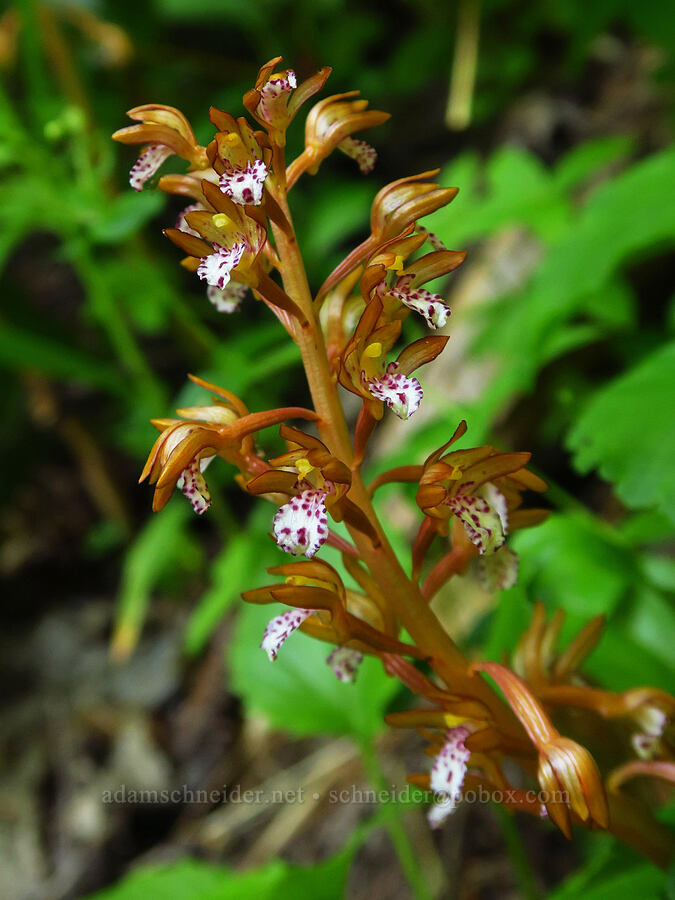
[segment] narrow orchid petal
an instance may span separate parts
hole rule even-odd
[[[225,405],[220,403],[217,403],[206,406],[200,406],[181,408],[177,410],[177,413],[184,418],[199,422],[220,425],[227,425],[236,421],[239,417],[236,411]],[[206,465],[215,457],[208,457],[201,460],[201,471],[205,471]]]
[[[259,205],[262,201],[264,183],[269,171],[262,160],[256,159],[247,163],[246,167],[232,167],[226,172],[221,175],[219,183],[220,190],[224,193],[234,202],[240,205]]]
[[[310,489],[302,492],[280,508],[274,518],[274,531],[277,543],[283,550],[295,556],[299,553],[311,559],[328,537],[327,518],[325,502],[326,492]]]
[[[141,191],[145,183],[155,174],[162,164],[169,156],[173,155],[173,151],[168,147],[162,144],[152,144],[145,149],[131,169],[129,175],[129,181],[132,188],[137,191]]]
[[[229,314],[238,310],[249,286],[245,284],[231,280],[221,289],[213,285],[209,285],[207,289],[207,298],[219,312]]]
[[[179,215],[175,224],[175,228],[183,232],[191,235],[197,238],[201,238],[200,234],[188,224],[186,217],[189,213],[197,211],[203,211],[205,207],[200,203],[194,203],[185,208]]]
[[[214,253],[202,258],[197,270],[199,277],[210,285],[223,290],[230,280],[230,272],[239,264],[245,248],[242,242],[233,243],[231,248],[216,246]]]
[[[293,608],[271,620],[265,629],[260,647],[268,654],[270,661],[274,661],[277,657],[279,651],[286,640],[313,612],[313,610],[298,608]]]
[[[178,483],[183,493],[191,504],[194,511],[197,515],[202,515],[209,507],[211,503],[211,498],[209,490],[205,480],[202,474],[202,469],[205,468],[213,457],[198,462],[195,458],[182,473]],[[200,463],[204,463],[203,467]]]
[[[391,363],[383,375],[375,378],[366,380],[366,386],[371,395],[385,403],[400,419],[408,419],[418,408],[423,396],[423,391],[417,379],[395,371],[397,367],[397,363]]]
[[[347,683],[354,683],[359,666],[363,659],[363,654],[359,651],[345,646],[336,647],[327,657],[326,662],[340,681]]]
[[[432,293],[422,287],[412,288],[412,276],[401,276],[395,283],[389,293],[409,308],[423,316],[429,326],[434,329],[443,326],[446,322],[450,312],[440,295]]]
[[[438,235],[424,227],[418,224],[417,229],[418,232],[426,235],[426,239],[434,250],[446,250],[448,249],[444,243]]]
[[[478,548],[481,555],[495,553],[504,543],[505,537],[500,516],[485,499],[479,496],[463,494],[459,494],[446,501],[452,512],[462,521],[468,537]]]
[[[342,140],[338,145],[339,149],[357,162],[360,172],[364,175],[370,174],[373,170],[377,160],[377,153],[375,149],[365,141],[347,137]]]
[[[430,775],[430,788],[438,798],[428,813],[428,821],[432,828],[438,828],[455,809],[460,796],[470,756],[470,752],[465,746],[464,742],[470,733],[468,728],[460,725],[449,730],[446,735],[446,742],[438,755],[434,759]]]
[[[511,589],[517,582],[519,561],[517,554],[507,547],[501,547],[497,552],[480,557],[477,561],[477,570],[480,578],[485,587],[491,591]]]

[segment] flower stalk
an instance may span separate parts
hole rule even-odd
[[[511,532],[543,522],[548,511],[523,507],[525,497],[548,486],[528,469],[529,453],[459,445],[469,429],[465,421],[428,459],[382,473],[366,488],[362,472],[370,438],[385,414],[407,419],[423,400],[423,383],[411,374],[443,352],[448,336],[431,334],[390,355],[404,335],[406,318],[417,315],[431,332],[445,325],[451,313],[443,297],[422,286],[454,271],[466,254],[448,249],[417,220],[452,201],[458,190],[431,183],[432,172],[401,179],[383,188],[373,200],[370,236],[338,265],[313,297],[294,227],[288,193],[301,177],[315,174],[336,149],[354,158],[364,174],[374,165],[376,151],[354,134],[388,119],[353,92],[319,100],[307,117],[305,150],[286,166],[286,130],[304,103],[323,87],[330,70],[325,68],[302,82],[276,58],[264,65],[243,103],[257,125],[211,108],[215,139],[201,148],[187,119],[176,108],[147,105],[130,111],[137,124],[115,133],[118,140],[144,147],[131,173],[132,187],[141,190],[171,153],[188,163],[186,174],[160,177],[159,188],[192,201],[166,236],[187,255],[182,264],[206,282],[207,299],[223,314],[235,313],[250,293],[275,314],[300,350],[312,404],[251,413],[241,399],[225,389],[194,379],[213,395],[212,404],[179,411],[180,419],[155,419],[160,434],[142,474],[156,484],[154,509],[161,510],[178,485],[200,515],[212,502],[203,472],[216,456],[235,468],[240,487],[277,505],[272,527],[279,549],[301,559],[269,570],[284,580],[243,594],[248,602],[277,605],[260,645],[273,661],[296,629],[335,646],[326,661],[340,681],[354,681],[364,654],[373,655],[425,705],[387,717],[393,727],[416,727],[435,759],[429,774],[411,775],[411,780],[442,794],[428,814],[435,827],[452,812],[469,783],[508,793],[508,806],[551,819],[569,838],[574,824],[611,830],[652,858],[665,859],[662,830],[645,818],[639,831],[631,827],[624,795],[607,798],[605,778],[588,748],[559,731],[552,718],[561,707],[574,707],[599,721],[619,720],[632,732],[635,753],[658,764],[672,752],[669,734],[675,700],[649,687],[617,696],[585,684],[577,671],[600,637],[602,621],[594,619],[565,651],[556,652],[561,616],[548,623],[538,607],[509,667],[485,660],[470,664],[429,604],[446,583],[473,570],[493,592],[515,584],[519,560],[507,544]],[[377,488],[391,482],[416,483],[421,524],[412,546],[412,571],[405,572],[372,502]],[[277,423],[288,452],[269,460],[255,446],[257,431]],[[343,565],[360,590],[345,587],[339,572],[320,558],[325,542],[342,551]],[[508,783],[503,764],[509,757],[541,793],[541,798]],[[359,398],[361,407],[354,423],[346,418],[340,396],[342,388]],[[332,531],[329,519],[345,524],[350,541]],[[315,427],[318,438],[290,422]],[[482,674],[490,675],[502,693],[496,692]],[[622,769],[612,785],[628,777]]]

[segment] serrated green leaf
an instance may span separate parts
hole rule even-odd
[[[568,446],[574,453],[574,465],[581,473],[597,468],[602,477],[615,483],[617,494],[628,505],[635,508],[656,507],[675,523],[675,468],[672,455],[675,444],[675,417],[673,413],[673,387],[675,383],[675,342],[671,342],[650,356],[636,367],[596,393],[568,437]]]

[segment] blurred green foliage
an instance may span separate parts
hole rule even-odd
[[[244,896],[273,900],[281,896],[327,900],[343,895],[350,866],[357,848],[370,828],[361,828],[352,837],[343,851],[322,863],[311,867],[295,866],[276,860],[254,871],[242,874],[222,866],[210,865],[193,860],[185,860],[160,866],[139,869],[112,888],[92,895],[88,900],[143,900],[160,897],[164,900],[241,900]]]
[[[304,73],[325,62],[334,66],[331,90],[354,89],[395,114],[375,140],[381,155],[381,180],[362,182],[349,167],[331,159],[295,199],[299,234],[316,285],[364,231],[370,200],[382,182],[443,162],[442,181],[462,188],[457,200],[426,223],[451,246],[477,250],[513,230],[535,244],[540,258],[522,285],[504,284],[473,316],[472,361],[490,360],[491,379],[477,400],[444,408],[375,462],[375,468],[422,460],[466,415],[471,443],[499,439],[511,414],[554,483],[549,494],[556,511],[545,525],[515,536],[522,576],[468,639],[492,659],[513,648],[537,600],[568,613],[563,639],[598,612],[607,616],[607,631],[585,670],[597,683],[618,690],[646,683],[672,688],[675,568],[666,551],[675,520],[672,393],[675,371],[673,299],[652,303],[635,272],[660,263],[675,242],[675,213],[665,194],[674,174],[675,153],[638,133],[606,134],[537,151],[525,144],[494,145],[503,112],[526,92],[588,91],[589,53],[599,39],[653,47],[663,62],[653,73],[654,84],[672,74],[673,18],[661,0],[526,4],[511,0],[484,0],[473,126],[465,136],[449,139],[442,125],[457,5],[429,0],[395,3],[387,16],[375,0],[259,0],[156,0],[142,9],[131,3],[73,4],[118,24],[128,34],[134,58],[110,60],[111,47],[72,25],[62,4],[22,0],[16,7],[22,22],[14,68],[9,53],[0,105],[0,268],[4,281],[0,313],[3,449],[16,475],[0,488],[8,508],[52,445],[34,440],[25,380],[38,374],[55,394],[59,409],[80,418],[116,476],[119,493],[135,508],[128,527],[101,531],[112,514],[101,508],[84,545],[100,556],[118,552],[121,575],[115,641],[120,655],[133,649],[156,591],[179,597],[187,578],[202,585],[185,630],[185,653],[201,653],[244,589],[265,582],[264,566],[279,563],[280,553],[269,540],[269,508],[252,512],[222,474],[213,473],[217,495],[208,524],[193,525],[189,507],[178,498],[158,517],[148,515],[149,493],[134,494],[133,476],[155,436],[148,419],[198,401],[199,391],[184,380],[187,370],[225,385],[259,409],[298,399],[303,390],[297,350],[266,311],[250,304],[240,316],[222,318],[209,307],[196,281],[180,271],[174,250],[157,235],[179,210],[158,191],[130,192],[122,172],[133,156],[107,139],[128,107],[155,99],[185,108],[202,140],[209,131],[205,113],[210,103],[236,110],[260,63],[279,52]],[[369,744],[393,695],[393,682],[370,660],[353,686],[340,685],[324,663],[327,647],[300,635],[272,667],[258,646],[269,609],[243,608],[229,653],[232,684],[247,708],[296,735],[338,734]],[[340,896],[362,829],[335,858],[307,870],[276,862],[245,876],[190,861],[138,872],[96,897],[107,900],[154,896],[190,900],[249,895]],[[587,838],[588,861],[552,897],[658,896],[665,881],[652,867]],[[295,129],[290,150],[300,145],[302,129]]]

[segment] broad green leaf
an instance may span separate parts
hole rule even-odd
[[[258,869],[241,873],[224,866],[218,866],[191,859],[155,866],[144,867],[133,871],[113,887],[89,896],[86,900],[239,900],[249,897],[259,900],[277,900],[281,897],[296,898],[311,898],[315,900],[340,900],[344,895],[346,880],[356,848],[355,843],[350,841],[349,846],[333,857],[317,865],[305,867],[274,860]]]
[[[147,190],[139,192],[128,190],[118,195],[106,206],[102,210],[101,216],[91,227],[91,237],[94,243],[109,244],[119,243],[137,231],[151,219],[159,213],[166,204],[166,195],[158,190]]]
[[[668,592],[675,592],[675,559],[669,556],[653,554],[644,554],[640,560],[640,566],[646,582],[655,587]]]
[[[667,874],[655,866],[634,857],[633,853],[628,853],[622,858],[615,852],[611,852],[611,845],[607,845],[606,852],[592,856],[588,863],[570,876],[556,889],[548,895],[549,900],[619,900],[623,898],[633,898],[641,900],[656,900],[664,896]]]
[[[630,634],[630,626],[620,618],[609,623],[599,643],[584,665],[584,672],[602,686],[615,691],[623,691],[647,684],[671,692],[675,675],[672,665],[653,653]],[[568,626],[576,623],[578,631],[589,619],[585,617],[577,620],[568,622]]]
[[[618,530],[623,538],[632,545],[638,547],[660,542],[673,536],[673,524],[667,517],[656,511],[637,512],[625,518],[618,526]]]
[[[260,713],[274,726],[297,735],[331,734],[351,736],[359,740],[368,739],[383,728],[382,717],[398,686],[396,681],[386,676],[379,660],[365,657],[354,684],[344,684],[338,680],[325,662],[333,646],[313,639],[299,632],[292,634],[281,649],[276,661],[271,662],[260,646],[266,623],[287,608],[279,605],[256,606],[245,604],[240,612],[235,637],[229,657],[233,690],[242,697],[249,711]]]
[[[215,865],[188,858],[174,862],[135,869],[112,887],[88,896],[85,900],[239,900],[253,896],[258,900],[276,900],[280,897],[286,897],[290,900],[340,900],[344,897],[349,870],[356,852],[375,828],[381,827],[387,811],[381,810],[353,829],[344,847],[333,856],[312,866],[294,865],[275,859],[258,868],[243,873],[222,865]]]
[[[150,257],[137,252],[135,248],[125,253],[120,252],[101,261],[101,273],[120,307],[139,330],[148,333],[157,333],[166,328],[168,313],[178,304],[176,272],[171,272],[172,277],[168,277],[165,268]]]
[[[631,138],[623,136],[608,136],[586,142],[575,147],[563,156],[561,160],[556,164],[553,177],[557,187],[563,190],[569,190],[580,184],[595,172],[629,153],[633,143]]]
[[[510,654],[527,628],[531,620],[533,608],[521,579],[511,590],[501,592],[490,625],[489,636],[483,651],[486,659],[501,661],[505,654]]]
[[[590,333],[569,332],[570,320],[577,326],[576,317],[587,315],[606,329],[628,324],[631,313],[629,298],[617,294],[616,270],[625,262],[647,252],[653,245],[675,240],[675,211],[663,203],[663,185],[669,183],[675,163],[675,151],[665,151],[637,164],[596,190],[578,215],[552,245],[529,285],[519,294],[505,298],[484,310],[482,326],[473,351],[501,361],[494,379],[472,412],[480,416],[493,415],[515,396],[533,386],[536,373],[550,358],[592,337]],[[602,314],[602,303],[609,308]],[[620,308],[615,310],[618,296]]]
[[[470,174],[473,163],[460,158],[460,165],[455,161],[444,170],[441,177],[444,185],[458,186],[461,191],[456,201],[425,219],[425,225],[454,247],[488,236],[515,224],[527,226],[548,241],[565,229],[569,214],[568,203],[561,193],[554,188],[550,173],[536,156],[520,148],[508,146],[498,150],[488,162],[486,170],[486,189],[484,197],[474,191],[464,192],[463,170],[468,169]]]
[[[520,556],[520,579],[528,588],[531,598],[543,601],[551,610],[560,607],[588,618],[601,613],[610,614],[631,585],[636,571],[631,556],[607,528],[589,516],[574,513],[554,515],[543,524],[514,535],[513,544]]]
[[[675,417],[673,413],[673,388],[675,384],[675,342],[671,342],[650,356],[636,367],[597,392],[588,405],[568,437],[568,445],[574,453],[574,464],[581,473],[597,468],[602,477],[615,483],[618,495],[627,505],[637,508],[656,507],[675,523],[675,471],[672,454],[675,443]]]

